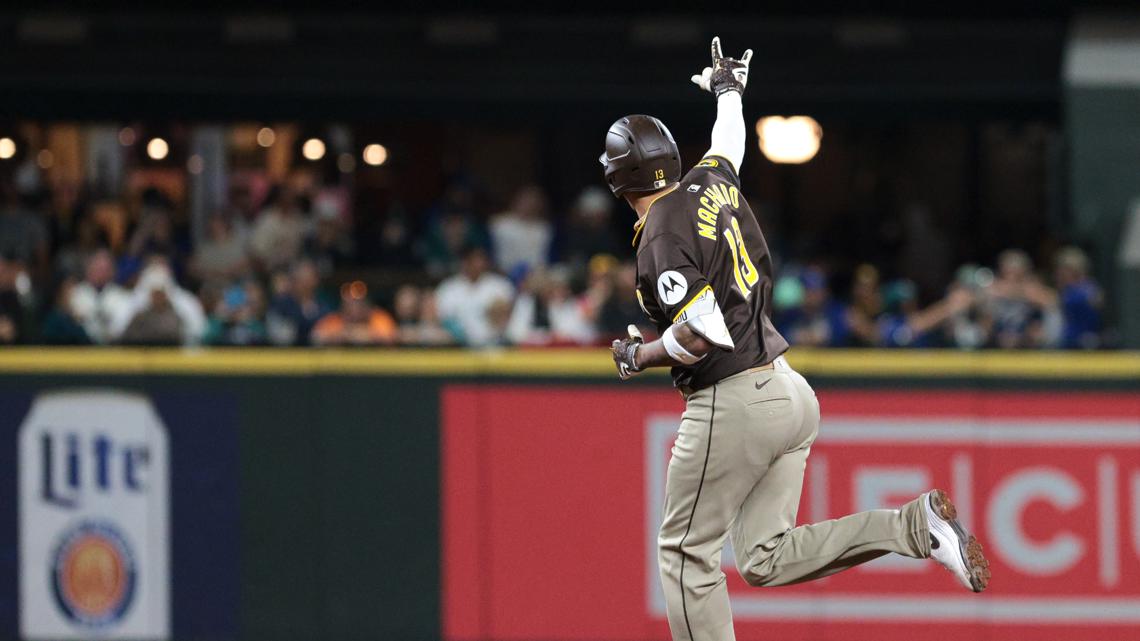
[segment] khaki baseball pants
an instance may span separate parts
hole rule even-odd
[[[772,370],[755,370],[731,376],[689,396],[668,469],[663,522],[659,534],[659,563],[672,637],[676,641],[734,641],[726,579],[721,569],[721,551],[730,533],[739,573],[751,586],[777,586],[812,580],[844,570],[892,552],[915,558],[929,558],[929,535],[921,498],[895,510],[873,510],[815,524],[795,526],[806,460],[819,428],[819,404],[809,384],[780,357]]]

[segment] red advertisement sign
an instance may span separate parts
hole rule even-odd
[[[812,522],[866,509],[895,507],[934,486],[950,491],[965,522],[984,543],[995,577],[984,595],[969,594],[933,562],[890,556],[814,583],[778,588],[750,588],[737,576],[730,548],[724,556],[738,640],[859,640],[978,638],[1140,640],[1140,395],[1121,393],[867,391],[820,391],[824,420],[808,463],[799,521]],[[443,633],[448,641],[556,639],[567,641],[668,640],[655,544],[669,451],[683,405],[673,391],[639,388],[456,386],[445,389],[442,402]]]

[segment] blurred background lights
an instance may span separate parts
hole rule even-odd
[[[8,137],[0,138],[0,159],[10,159],[16,154],[16,145],[14,140]]]
[[[302,155],[307,159],[311,161],[317,161],[324,157],[325,153],[325,145],[319,138],[310,138],[304,142],[302,149]]]
[[[363,151],[363,158],[365,163],[371,166],[378,166],[384,164],[388,158],[388,151],[383,145],[374,143],[366,146]]]
[[[276,139],[276,134],[272,128],[266,127],[262,127],[257,133],[256,138],[257,144],[262,147],[267,148],[273,145]]]
[[[811,160],[819,151],[822,135],[822,129],[818,122],[808,116],[771,116],[758,119],[756,126],[761,152],[773,163],[798,164]]]
[[[149,141],[146,148],[147,154],[152,160],[162,160],[167,157],[169,150],[169,145],[163,138],[155,137]]]
[[[123,146],[130,146],[134,145],[137,139],[135,131],[130,127],[124,127],[119,132],[118,137],[119,143]]]
[[[39,151],[36,157],[37,165],[42,169],[50,169],[54,164],[54,155],[50,150],[44,149]]]
[[[197,154],[192,154],[187,160],[187,171],[192,174],[195,175],[201,174],[204,169],[204,162],[203,157]]]

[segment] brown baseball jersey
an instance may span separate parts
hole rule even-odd
[[[740,180],[726,159],[709,155],[683,177],[676,189],[653,202],[648,212],[635,226],[634,244],[637,252],[637,297],[644,311],[662,333],[673,323],[689,320],[695,303],[708,304],[707,293],[714,295],[731,339],[731,346],[719,346],[694,365],[673,367],[674,386],[701,389],[734,374],[772,361],[788,349],[788,343],[773,326],[770,318],[773,287],[773,266],[767,244],[752,210],[740,191]],[[721,342],[707,336],[714,344]]]

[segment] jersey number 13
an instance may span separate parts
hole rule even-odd
[[[743,297],[747,299],[759,278],[759,274],[751,260],[747,251],[738,221],[735,217],[730,217],[730,224],[724,231],[724,235],[728,241],[733,259],[734,276],[738,287]]]

